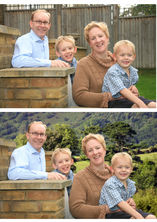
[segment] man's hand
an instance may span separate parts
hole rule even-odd
[[[48,175],[48,180],[66,180],[67,179],[66,176],[63,175],[59,173],[55,172],[49,172]]]
[[[139,95],[138,89],[136,88],[137,87],[133,85],[129,88],[128,88],[134,95],[138,97]]]
[[[136,209],[136,205],[135,201],[131,198],[129,198],[126,202],[134,209]]]
[[[51,60],[51,67],[61,67],[59,68],[64,67],[69,67],[71,66],[67,63],[63,61],[59,60]]]

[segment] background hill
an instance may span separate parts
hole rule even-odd
[[[148,146],[155,145],[157,140],[157,113],[155,112],[97,112],[0,112],[0,137],[7,139],[15,139],[19,133],[25,133],[28,125],[30,122],[35,120],[37,121],[42,120],[48,127],[52,128],[56,124],[68,124],[76,131],[78,136],[80,131],[84,129],[84,127],[94,125],[98,125],[103,128],[107,123],[113,123],[117,121],[124,121],[129,124],[136,131],[135,142],[137,143],[141,142],[147,144]]]

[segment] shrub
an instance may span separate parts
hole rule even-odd
[[[145,212],[148,212],[154,214],[156,217],[157,215],[157,189],[148,189],[144,190],[138,190],[138,192],[134,195],[134,199],[136,203],[137,209],[141,209]]]

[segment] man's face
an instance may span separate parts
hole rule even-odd
[[[45,36],[50,28],[51,24],[50,23],[48,14],[43,12],[37,12],[39,13],[35,13],[34,15],[33,22],[31,19],[30,24],[30,26],[31,28],[37,36],[38,36],[43,40]]]
[[[45,127],[41,124],[40,124],[35,123],[31,125],[29,132],[26,133],[26,136],[28,141],[34,149],[35,148],[39,153],[41,149],[41,148],[46,140],[47,136],[46,135],[46,131]]]

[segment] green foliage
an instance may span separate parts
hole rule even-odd
[[[67,147],[68,148],[72,151],[73,155],[76,153],[80,153],[80,151],[78,145],[78,139],[75,132],[70,126],[71,125],[61,124],[56,124],[53,129],[48,128],[47,131],[47,139],[44,145],[44,149],[47,150],[53,150],[58,147],[63,148]]]
[[[142,209],[145,212],[149,212],[155,215],[156,217],[157,215],[157,190],[155,187],[154,189],[150,188],[148,189],[142,190],[138,190],[138,192],[134,195],[134,199],[136,203],[136,205],[138,209]]]
[[[137,168],[132,177],[132,179],[136,182],[136,186],[138,189],[142,189],[143,190],[148,188],[152,188],[155,187],[157,179],[157,168],[155,167],[155,163],[151,161],[150,161],[147,160],[142,163],[138,163],[138,164]]]
[[[123,151],[123,147],[125,147],[130,140],[136,133],[129,124],[122,121],[120,121],[116,122],[111,124],[112,123],[105,124],[107,125],[103,128],[103,132],[115,143],[115,152],[118,151]]]
[[[26,144],[27,143],[27,139],[25,134],[18,134],[14,141],[16,142],[16,146],[17,148]]]
[[[156,5],[154,4],[136,4],[138,5],[134,5],[130,7],[126,10],[123,12],[121,16],[126,16],[124,17],[131,16],[147,16],[154,15],[155,17],[156,13]]]

